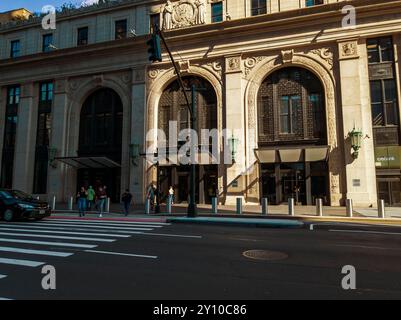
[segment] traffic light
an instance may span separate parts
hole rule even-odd
[[[149,41],[147,41],[149,57],[149,61],[154,62],[158,61],[161,62],[162,62],[161,50],[160,37],[161,36],[156,33],[154,33]]]

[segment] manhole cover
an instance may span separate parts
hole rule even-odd
[[[275,251],[263,250],[249,250],[242,253],[247,258],[258,260],[272,261],[277,260],[282,260],[288,258],[288,255],[284,253]]]

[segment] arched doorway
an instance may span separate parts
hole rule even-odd
[[[184,94],[177,80],[175,80],[164,89],[159,102],[158,115],[158,128],[164,131],[168,140],[169,126],[169,121],[176,121],[178,132],[189,128],[190,122],[190,116],[188,111]],[[217,129],[217,98],[216,93],[212,85],[206,80],[200,77],[194,76],[183,77],[184,86],[189,89],[193,84],[197,89],[195,98],[197,111],[197,120],[198,132],[203,129]],[[190,167],[183,165],[177,165],[173,166],[162,166],[158,168],[158,181],[161,192],[165,197],[168,193],[169,187],[173,186],[175,193],[175,200],[178,202],[185,202],[188,200],[189,184],[189,173]],[[212,165],[198,165],[196,181],[198,181],[196,193],[197,203],[211,203],[211,198],[215,196],[218,184],[218,166]]]
[[[261,187],[261,196],[268,198],[271,203],[278,203],[286,202],[290,197],[300,204],[313,204],[316,198],[323,198],[325,204],[329,202],[327,154],[327,135],[324,94],[324,90],[321,82],[314,74],[306,69],[295,67],[288,67],[276,71],[270,75],[263,81],[258,93],[258,146],[263,160],[260,165]]]
[[[122,132],[123,110],[122,101],[116,92],[111,89],[105,88],[96,91],[89,96],[85,101],[81,110],[80,122],[78,157],[83,158],[104,158],[93,161],[84,162],[87,166],[78,170],[78,177],[77,179],[78,187],[83,186],[87,187],[90,185],[96,188],[101,185],[107,186],[107,192],[112,201],[118,202],[120,195],[121,171],[119,164],[121,164],[122,146]]]

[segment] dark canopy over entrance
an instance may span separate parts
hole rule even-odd
[[[122,149],[122,130],[123,108],[121,100],[116,92],[107,88],[96,90],[87,98],[82,108],[80,118],[80,125],[78,157],[64,160],[69,161],[78,168],[77,188],[83,186],[87,187],[91,185],[95,188],[102,186],[106,186],[108,195],[112,201],[119,201],[120,193],[121,169],[120,169]]]
[[[259,133],[259,147],[255,152],[260,163],[261,181],[261,196],[269,198],[270,203],[280,203],[285,202],[290,198],[294,198],[297,203],[310,205],[314,203],[316,198],[322,198],[325,203],[329,202],[328,181],[328,170],[326,161],[327,153],[327,142],[324,91],[320,80],[312,73],[306,69],[295,67],[281,69],[273,73],[264,80],[258,93]]]

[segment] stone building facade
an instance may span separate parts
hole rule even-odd
[[[165,126],[174,119],[185,128],[189,121],[182,107],[183,94],[177,86],[175,72],[164,49],[163,62],[150,64],[146,44],[154,23],[160,25],[187,84],[196,83],[208,88],[197,93],[198,107],[204,117],[204,128],[235,130],[236,156],[231,165],[221,163],[198,167],[198,202],[207,202],[218,193],[220,203],[231,204],[240,196],[246,203],[257,204],[263,196],[273,203],[281,203],[294,196],[301,204],[313,204],[316,198],[323,198],[327,205],[342,206],[348,197],[358,206],[376,206],[378,196],[391,205],[401,205],[400,136],[400,115],[401,1],[373,0],[338,1],[334,0],[207,0],[155,1],[123,0],[103,2],[90,7],[63,11],[57,17],[57,30],[42,30],[40,18],[0,24],[0,138],[1,186],[18,189],[44,197],[56,195],[60,202],[75,194],[78,186],[98,183],[107,184],[112,198],[117,201],[126,187],[133,191],[135,203],[143,202],[148,184],[158,182],[165,193],[173,185],[180,201],[186,201],[188,186],[188,169],[184,166],[155,165],[133,156],[133,149],[146,150],[150,144],[146,139],[147,131]],[[355,128],[362,132],[360,149],[357,157],[353,156],[350,133]],[[356,9],[356,26],[343,23],[352,11],[349,5]],[[216,145],[221,153],[231,143],[220,137]]]

